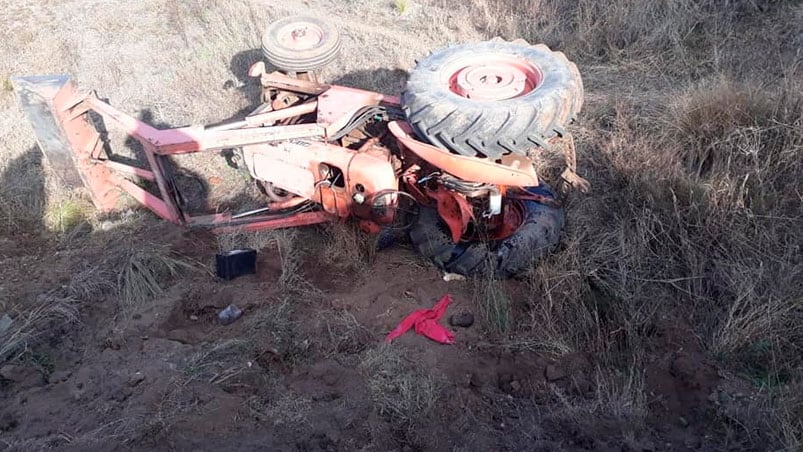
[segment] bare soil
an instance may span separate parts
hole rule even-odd
[[[219,280],[203,272],[184,276],[153,302],[121,315],[110,298],[82,305],[82,324],[46,332],[46,340],[34,358],[3,366],[0,416],[4,442],[22,450],[30,446],[64,449],[105,449],[210,450],[214,449],[347,450],[359,449],[466,450],[520,449],[555,450],[703,450],[720,441],[709,434],[711,395],[723,381],[689,329],[671,320],[653,326],[654,354],[645,371],[652,416],[636,436],[623,435],[621,421],[602,418],[590,425],[559,409],[563,397],[593,400],[601,389],[595,379],[595,356],[584,352],[557,357],[503,347],[477,325],[455,329],[456,344],[440,345],[410,332],[388,346],[382,344],[384,335],[413,310],[429,307],[447,292],[455,298],[447,314],[476,311],[470,281],[447,282],[403,244],[377,253],[370,265],[359,271],[338,271],[336,267],[323,265],[314,245],[305,250],[303,272],[321,292],[293,299],[291,311],[281,313],[282,291],[275,285],[282,272],[281,258],[269,249],[259,253],[258,272],[230,281]],[[80,239],[85,246],[60,251],[58,244],[29,238],[22,256],[9,248],[1,270],[20,297],[70,282],[71,271],[83,261],[102,260],[110,249],[92,244],[104,241],[88,235]],[[382,361],[384,354],[400,354],[404,364],[379,371],[390,381],[411,371],[431,378],[439,391],[423,395],[434,398],[431,408],[411,404],[399,413],[382,412],[382,396],[404,403],[404,388],[391,385],[387,395],[371,392],[377,375],[364,366],[366,354],[378,352]],[[148,221],[135,240],[158,239],[188,258],[206,261],[217,251],[217,243],[209,234]],[[245,311],[234,324],[221,326],[216,314],[232,302]],[[319,232],[310,229],[301,234],[312,243],[320,242]],[[511,294],[524,289],[515,281],[508,283]],[[402,384],[421,385],[430,381],[412,378]],[[267,331],[257,322],[266,316]],[[39,246],[39,253],[31,253],[33,243]]]

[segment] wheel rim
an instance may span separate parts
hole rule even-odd
[[[267,196],[271,201],[276,202],[285,202],[297,196],[295,195],[275,186],[269,182],[258,181]]]
[[[294,22],[281,27],[278,31],[277,36],[277,40],[279,44],[291,50],[298,51],[309,50],[318,47],[323,41],[325,34],[322,28],[315,24],[310,22]]]
[[[463,59],[449,66],[445,72],[450,75],[448,81],[450,90],[459,96],[478,101],[496,101],[514,98],[526,95],[539,87],[543,80],[543,76],[539,68],[525,60],[513,56],[495,55],[478,55],[470,58]]]

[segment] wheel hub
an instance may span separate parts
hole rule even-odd
[[[296,22],[287,25],[278,31],[278,42],[289,49],[300,51],[312,49],[320,45],[324,37],[324,32],[320,27],[313,23],[305,22]]]
[[[449,87],[452,92],[466,98],[482,101],[493,101],[509,99],[525,95],[538,87],[543,79],[541,72],[537,67],[524,60],[511,56],[492,56],[488,57],[476,56],[476,57],[458,62],[450,72]]]

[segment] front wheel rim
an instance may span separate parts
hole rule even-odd
[[[538,88],[543,83],[543,75],[538,67],[519,57],[503,55],[478,55],[464,58],[448,66],[445,71],[449,75],[448,82],[450,91],[464,98],[480,101],[496,101],[510,99],[526,95]]]
[[[295,51],[301,51],[313,49],[320,46],[324,39],[325,33],[321,27],[311,22],[295,22],[286,25],[280,28],[277,33],[277,42],[285,48]]]

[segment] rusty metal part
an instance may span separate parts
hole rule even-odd
[[[328,90],[331,86],[307,80],[303,80],[285,75],[279,72],[268,73],[262,72],[260,76],[261,85],[266,88],[272,88],[310,95],[318,95]]]
[[[286,140],[298,138],[319,137],[323,135],[323,128],[315,124],[306,124],[287,126],[264,127],[232,130],[211,130],[201,126],[192,126],[173,129],[159,130],[120,111],[96,97],[88,97],[85,101],[90,105],[91,109],[108,120],[119,125],[127,133],[141,142],[155,154],[162,155],[169,155],[230,148],[259,143]]]
[[[280,109],[275,109],[261,113],[252,114],[239,121],[207,127],[206,130],[218,131],[227,130],[232,130],[244,128],[260,127],[266,125],[271,125],[276,122],[284,119],[291,118],[314,112],[317,110],[317,102],[313,101],[294,106]]]
[[[135,167],[121,163],[113,161],[108,160],[104,160],[103,163],[110,169],[119,173],[123,173],[138,177],[155,183],[156,178],[152,171],[141,168]]]
[[[275,229],[297,227],[333,221],[336,218],[324,212],[308,212],[304,213],[298,213],[291,216],[278,218],[264,217],[251,218],[246,221],[240,222],[234,221],[225,216],[216,216],[205,221],[198,221],[191,223],[192,225],[203,226],[217,226],[212,229],[212,232],[219,234],[241,231],[256,231],[266,229]]]
[[[574,188],[583,193],[587,193],[590,189],[590,183],[585,179],[577,174],[576,149],[572,134],[567,133],[562,136],[560,140],[563,146],[566,165],[566,169],[561,173],[561,178],[571,185]]]
[[[356,193],[368,200],[376,193],[383,190],[398,190],[398,182],[388,156],[369,152],[360,152],[322,142],[292,140],[272,144],[266,143],[242,147],[246,166],[256,180],[270,181],[274,186],[321,204],[323,210],[339,217],[346,217],[352,214],[367,217],[371,217],[370,206],[359,206],[354,197]]]
[[[303,137],[321,137],[323,129],[313,123],[294,126],[264,127],[238,130],[209,130],[199,126],[159,130],[116,109],[93,95],[78,94],[68,76],[28,77],[15,79],[14,83],[19,92],[23,107],[29,114],[40,144],[46,153],[52,150],[65,169],[65,177],[77,177],[87,188],[96,206],[103,211],[115,208],[120,191],[126,192],[161,217],[174,223],[209,226],[222,225],[250,229],[289,227],[328,221],[334,216],[326,212],[299,212],[281,216],[260,216],[235,219],[229,214],[194,217],[181,210],[175,185],[167,176],[165,155],[251,145]],[[142,168],[95,158],[103,155],[104,143],[99,133],[86,119],[89,111],[99,114],[109,127],[118,127],[141,143],[149,168]],[[312,182],[311,187],[317,188],[322,205],[337,216],[344,216],[350,213],[346,206],[350,203],[349,187],[318,187]],[[387,188],[397,189],[397,184],[389,162],[363,152],[361,159],[373,159],[385,170],[367,165],[366,170],[380,174],[377,190]],[[357,155],[352,151],[336,148],[340,150],[338,163],[344,168],[344,174],[352,175],[358,180],[367,179],[360,187],[374,187],[374,175],[361,173],[361,168],[350,168],[351,161],[342,154]],[[157,196],[124,177],[125,174],[156,182],[159,191]],[[300,206],[305,198],[270,205],[270,209],[291,207],[295,203]],[[391,174],[383,180],[381,174]]]
[[[440,186],[435,189],[427,189],[425,193],[436,201],[437,212],[449,228],[453,242],[458,243],[467,230],[469,224],[474,218],[473,210],[471,205],[463,195]]]
[[[449,189],[456,191],[467,197],[480,197],[487,196],[491,190],[497,190],[496,186],[490,184],[464,181],[448,174],[442,174],[437,177],[438,181]]]
[[[414,138],[412,128],[408,123],[401,121],[393,121],[387,126],[391,132],[403,146],[434,166],[459,178],[467,181],[488,183],[497,185],[520,186],[538,186],[538,178],[532,164],[517,167],[502,165],[486,159],[456,155],[434,146],[419,141]]]
[[[267,197],[274,203],[284,203],[290,201],[290,200],[299,198],[295,194],[284,191],[284,190],[274,186],[275,185],[271,182],[259,180],[257,182],[264,191]]]
[[[331,86],[328,90],[318,96],[318,109],[317,124],[325,128],[327,136],[331,136],[343,128],[360,109],[369,106],[378,106],[383,103],[398,105],[398,98],[368,91],[338,86]]]
[[[411,195],[419,204],[426,205],[430,205],[430,199],[418,184],[419,180],[418,173],[422,168],[418,165],[412,165],[402,172],[400,178],[404,185],[405,191]]]
[[[525,214],[525,210],[520,202],[512,201],[508,200],[503,209],[502,215],[495,216],[490,219],[491,225],[488,232],[488,240],[502,240],[510,236],[518,230],[524,220]]]
[[[270,101],[271,105],[274,110],[280,110],[289,108],[301,100],[301,97],[295,93],[287,91],[275,91],[274,89],[275,93]]]
[[[307,81],[315,83],[319,83],[317,75],[314,71],[309,71],[305,72],[300,72],[296,74],[296,77],[301,80]]]
[[[293,197],[286,200],[280,201],[273,201],[268,204],[268,208],[272,211],[280,211],[289,209],[294,208],[305,202],[309,201],[308,199],[301,197]]]
[[[373,150],[379,141],[379,137],[375,137],[367,140],[358,148],[357,152],[368,152],[369,150]]]

